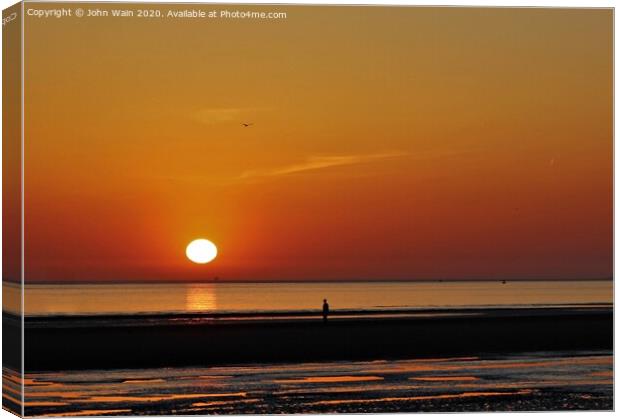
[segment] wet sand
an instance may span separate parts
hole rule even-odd
[[[228,364],[393,359],[523,352],[528,351],[611,350],[613,346],[613,311],[611,307],[582,307],[568,308],[532,308],[445,310],[414,310],[407,313],[334,313],[326,325],[316,313],[298,313],[298,318],[232,315],[221,317],[189,315],[185,316],[92,316],[43,318],[27,318],[25,322],[25,366],[27,372],[84,369],[134,368],[223,365]],[[6,336],[19,335],[19,318],[4,313],[3,320]],[[5,359],[5,367],[12,367],[9,359]]]
[[[409,412],[570,410],[574,409],[607,410],[613,408],[613,355],[607,351],[578,351],[574,352],[544,352],[468,357],[396,360],[354,361],[233,365],[227,366],[64,371],[29,373],[24,378],[27,415],[76,416],[117,414],[136,415],[160,415],[229,414]],[[19,377],[5,369],[5,398],[19,399]]]

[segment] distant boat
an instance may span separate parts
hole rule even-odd
[[[504,280],[503,279],[502,284],[506,284],[506,281]]]

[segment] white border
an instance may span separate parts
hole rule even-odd
[[[555,1],[517,1],[483,0],[470,1],[464,0],[447,0],[442,1],[432,0],[421,1],[409,0],[316,0],[312,1],[282,0],[207,1],[201,2],[166,0],[136,0],[125,3],[181,3],[226,4],[269,4],[344,5],[413,6],[453,6],[486,7],[552,7],[571,8],[592,7],[615,8],[617,2],[596,0],[584,1],[571,0]],[[596,417],[601,418],[612,417],[615,413],[607,412],[555,412],[551,413],[471,413],[463,414],[470,418],[494,419],[508,415],[512,418],[519,419],[538,417],[554,417],[559,418],[569,415],[573,417]],[[22,284],[21,303],[24,308],[23,282],[24,278],[24,245],[23,241],[24,223],[24,143],[24,78],[22,77],[22,163],[21,167],[22,187],[22,239],[21,243],[22,263]],[[396,416],[411,417],[415,414],[378,414],[372,416],[378,419],[387,419]],[[415,417],[454,418],[454,414],[416,414]],[[616,173],[614,169],[614,220],[620,212],[615,200],[616,194]],[[620,259],[620,251],[614,245],[614,279],[618,273],[615,261]],[[0,7],[4,9],[16,3],[16,0],[0,0]],[[614,133],[618,116],[615,105],[616,87],[614,82]],[[3,409],[0,414],[0,419],[16,417]],[[22,75],[24,70],[23,51],[23,37],[24,29],[22,12]],[[322,419],[327,415],[304,415],[304,418],[315,419]],[[244,416],[225,416],[232,418],[260,418],[260,416],[246,415]],[[616,401],[619,393],[614,379],[614,399]],[[93,3],[93,2],[69,0],[62,3]],[[618,38],[617,34],[614,30],[614,57]],[[614,64],[614,81],[618,74],[617,69]],[[614,301],[617,301],[617,290],[614,286]],[[44,0],[27,0],[27,2],[44,2]],[[618,156],[614,146],[614,163]],[[617,231],[614,221],[614,243]],[[162,416],[166,418],[178,418],[181,416]],[[614,333],[614,348],[616,341],[618,334]],[[332,417],[343,417],[346,415],[328,415]],[[107,3],[116,3],[116,1],[100,1]],[[614,332],[618,330],[615,322]],[[24,344],[22,334],[22,350]],[[0,162],[2,152],[0,147]],[[287,415],[282,415],[288,417],[295,417]],[[0,204],[2,199],[0,194]]]

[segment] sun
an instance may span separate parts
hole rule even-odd
[[[210,262],[217,257],[217,247],[211,241],[204,239],[196,239],[189,243],[186,249],[186,255],[189,260],[195,263],[200,264],[205,264]]]

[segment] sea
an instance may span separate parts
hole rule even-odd
[[[320,310],[324,299],[328,300],[331,310],[378,310],[435,308],[497,307],[549,306],[589,304],[610,304],[613,300],[613,282],[609,280],[569,281],[499,281],[484,281],[331,282],[257,283],[133,283],[26,284],[24,298],[25,316],[119,314],[210,313],[234,313],[310,311]],[[10,312],[19,312],[20,286],[4,282],[3,287],[3,307]]]

